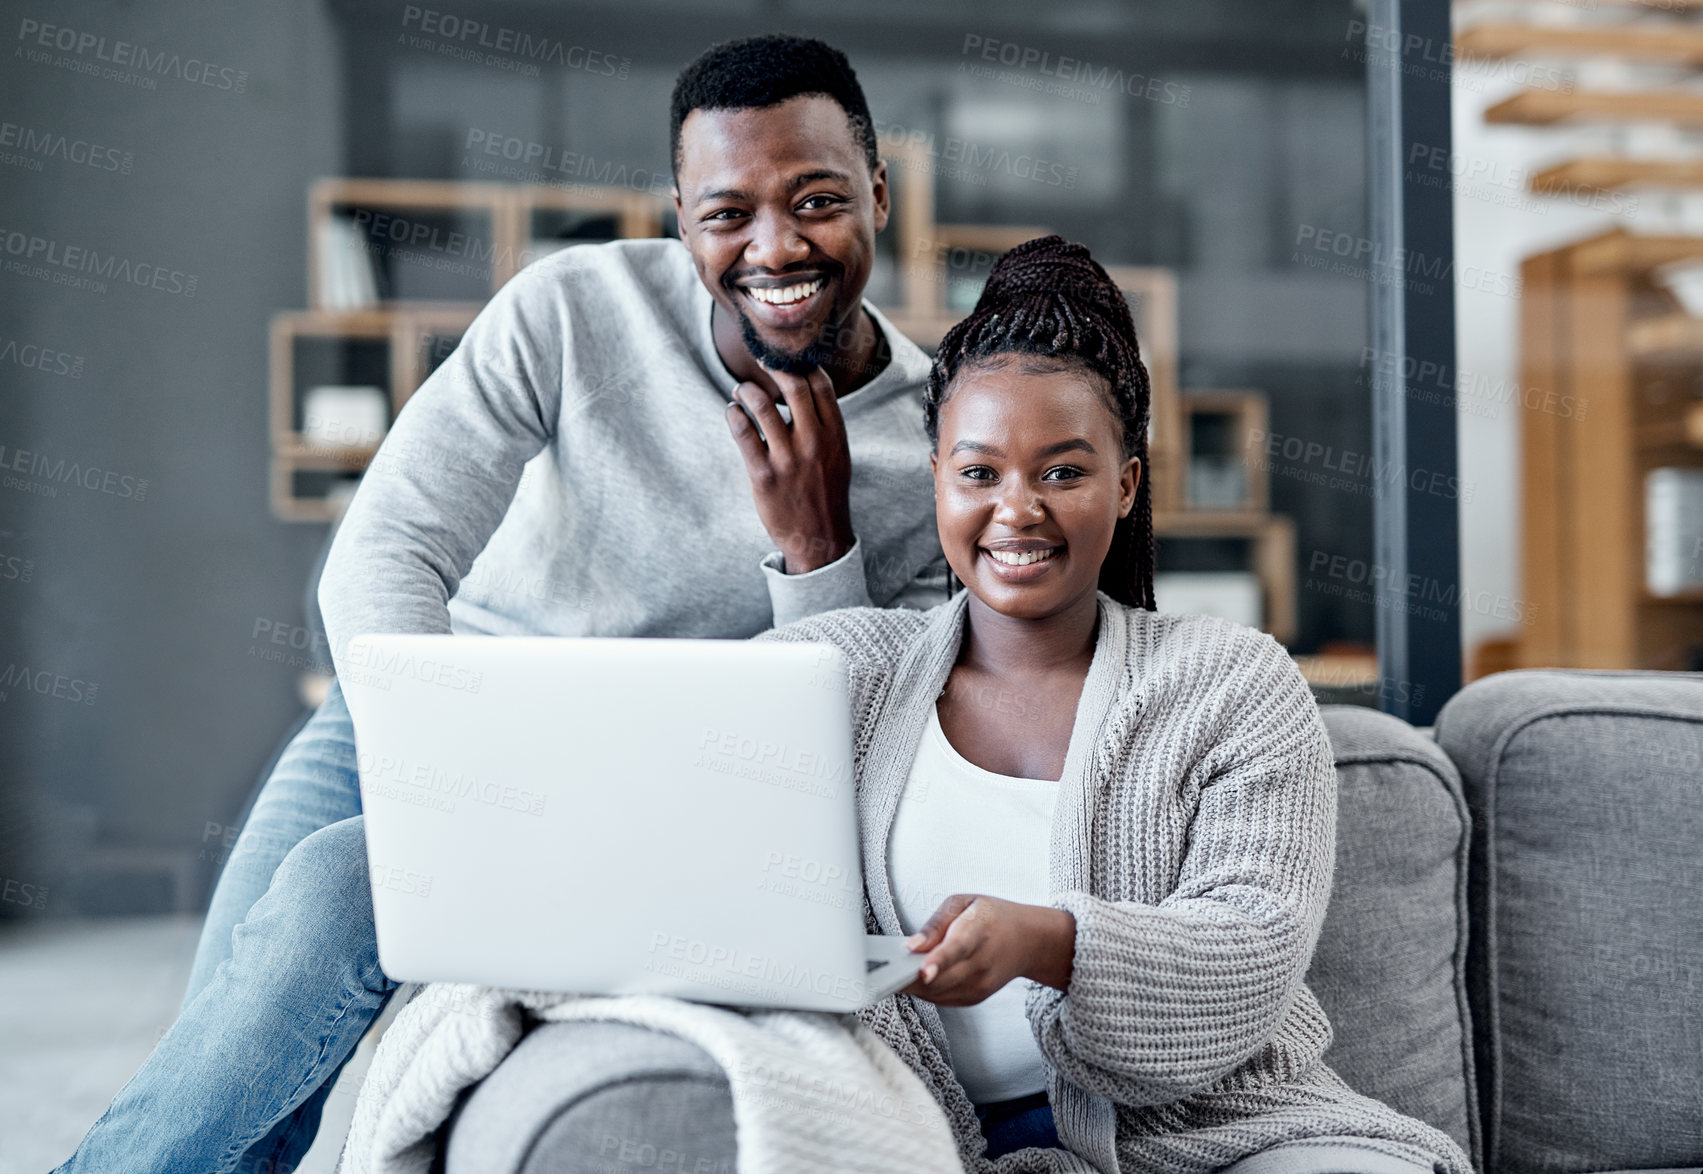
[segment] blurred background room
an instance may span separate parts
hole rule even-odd
[[[818,36],[847,52],[870,99],[895,205],[867,296],[925,349],[972,306],[991,262],[1014,243],[1053,230],[1087,245],[1129,293],[1155,388],[1153,462],[1162,610],[1210,611],[1268,630],[1297,657],[1321,701],[1383,707],[1423,726],[1465,681],[1513,667],[1703,669],[1703,31],[1695,4],[1459,2],[1443,42],[1403,53],[1356,0],[1057,1],[1043,5],[959,0],[621,0],[296,0],[270,4],[16,0],[5,5],[12,49],[0,81],[0,1097],[0,1174],[42,1170],[62,1159],[172,1019],[208,895],[264,769],[328,686],[331,662],[312,595],[328,534],[399,407],[452,349],[482,302],[533,257],[583,241],[673,234],[667,107],[676,72],[712,42],[769,30]],[[1376,77],[1429,55],[1448,140],[1374,150]],[[1380,282],[1452,309],[1452,353],[1422,359],[1374,340]],[[1394,574],[1379,551],[1377,502],[1393,493],[1444,517],[1440,571]],[[1376,201],[1394,189],[1452,210],[1452,251],[1384,255]],[[1411,428],[1449,419],[1435,467],[1390,457],[1379,441],[1374,392],[1393,387]],[[1438,670],[1379,654],[1392,607],[1408,642],[1445,646]],[[308,1168],[330,1169],[338,1139],[322,1137]]]

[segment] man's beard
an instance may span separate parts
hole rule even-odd
[[[832,345],[821,336],[801,350],[793,351],[771,346],[759,336],[754,324],[742,307],[736,304],[742,340],[750,353],[765,367],[802,376],[819,367],[825,367],[835,351]]]

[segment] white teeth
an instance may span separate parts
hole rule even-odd
[[[819,278],[815,281],[777,289],[749,287],[745,290],[757,300],[776,305],[790,305],[811,296],[823,286],[824,280]]]
[[[987,551],[991,557],[1002,564],[1014,566],[1022,566],[1049,559],[1056,554],[1057,547],[1042,551],[1018,552],[991,550]]]

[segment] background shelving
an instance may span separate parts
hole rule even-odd
[[[282,520],[325,523],[335,520],[377,445],[313,441],[303,431],[304,399],[312,385],[326,383],[378,386],[387,395],[391,421],[409,397],[450,353],[487,299],[527,263],[566,245],[626,237],[660,237],[669,211],[665,200],[637,191],[576,185],[568,188],[478,182],[337,178],[314,182],[308,195],[308,310],[280,313],[272,321],[270,376],[272,450],[271,497],[274,514]]]
[[[673,211],[661,198],[624,189],[446,181],[326,178],[311,186],[309,201],[309,309],[276,315],[271,338],[272,503],[275,514],[285,521],[333,522],[376,450],[376,445],[326,444],[303,432],[303,399],[317,382],[383,387],[391,419],[453,348],[486,299],[530,261],[569,244],[667,235]],[[1129,301],[1152,382],[1152,417],[1149,447],[1156,534],[1169,550],[1197,542],[1241,544],[1244,570],[1259,582],[1260,622],[1281,640],[1292,640],[1296,631],[1295,532],[1290,520],[1268,514],[1267,478],[1249,439],[1265,427],[1266,403],[1258,391],[1184,393],[1178,388],[1179,336],[1177,275],[1164,267],[1107,266]],[[883,140],[893,198],[890,229],[882,237],[870,294],[897,329],[928,350],[971,309],[994,262],[1012,246],[1051,230],[1039,225],[942,224],[935,221],[932,160],[916,143]],[[1196,437],[1202,444],[1197,471],[1213,468],[1220,484],[1237,482],[1235,500],[1189,493],[1189,471]]]
[[[1522,268],[1525,293],[1521,308],[1521,386],[1531,389],[1522,411],[1523,487],[1523,581],[1529,615],[1518,643],[1517,664],[1602,669],[1691,669],[1703,655],[1703,592],[1656,598],[1646,590],[1647,530],[1644,479],[1658,467],[1703,468],[1703,448],[1696,424],[1703,408],[1703,321],[1687,315],[1653,274],[1663,265],[1703,259],[1703,237],[1637,235],[1618,229],[1528,257]]]

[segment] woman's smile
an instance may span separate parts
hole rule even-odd
[[[1041,577],[1054,569],[1065,549],[1064,545],[1031,539],[1000,539],[979,546],[981,557],[989,563],[994,574],[1004,581],[1012,583],[1026,583]]]

